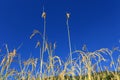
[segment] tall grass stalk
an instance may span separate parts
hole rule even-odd
[[[45,42],[46,30],[46,14],[43,9],[42,17],[44,20],[44,26],[43,39],[42,52],[43,53],[40,52],[41,57],[40,66],[40,80],[42,80],[42,73],[43,61],[43,57],[45,50]]]
[[[69,22],[70,14],[68,13],[66,13],[67,20],[66,23],[67,27],[68,37],[69,47],[70,59],[71,67],[72,65],[72,51],[71,44],[70,31]]]

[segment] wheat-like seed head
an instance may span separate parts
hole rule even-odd
[[[44,11],[42,14],[42,18],[46,19],[44,18],[46,18],[46,13]]]
[[[43,35],[37,30],[33,30],[32,35],[31,33],[30,39],[31,39],[37,34],[39,34],[41,36]]]
[[[67,20],[68,19],[70,18],[70,14],[68,13],[66,13]]]
[[[16,54],[16,49],[14,49],[13,52],[9,53],[9,56],[14,57]]]

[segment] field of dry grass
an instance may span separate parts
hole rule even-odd
[[[56,48],[56,44],[55,43],[53,44],[47,42],[46,37],[46,14],[47,13],[43,12],[42,17],[44,21],[44,31],[42,35],[38,30],[34,30],[32,35],[30,36],[30,40],[31,39],[37,34],[41,35],[43,40],[42,42],[38,42],[37,43],[36,47],[40,48],[40,58],[30,58],[27,60],[23,62],[19,59],[18,64],[20,68],[20,70],[15,69],[10,67],[17,53],[16,49],[14,49],[11,53],[8,49],[7,44],[6,47],[7,52],[5,56],[2,56],[2,60],[0,62],[0,80],[120,80],[120,58],[118,55],[117,63],[115,60],[113,56],[115,51],[117,51],[119,54],[119,48],[115,48],[111,50],[107,48],[102,48],[98,50],[91,52],[90,52],[86,50],[86,46],[83,46],[82,50],[76,50],[72,51],[71,49],[72,49],[71,45],[70,36],[69,23],[68,23],[70,16],[70,15],[68,12],[66,15],[67,20],[66,23],[68,34],[68,39],[69,45],[68,43],[69,49],[69,56],[68,60],[65,61],[61,60],[59,56],[57,56],[54,54],[53,53]],[[108,62],[106,61],[109,59],[110,61],[111,62],[107,64],[110,66],[105,66],[101,64],[104,62]],[[48,59],[45,63],[44,58],[45,58],[44,55],[46,52],[48,55]],[[73,55],[78,55],[78,57],[73,57]],[[108,59],[107,58],[103,55],[105,55],[109,58]],[[110,71],[111,68],[114,71]],[[42,46],[41,44],[42,43]]]

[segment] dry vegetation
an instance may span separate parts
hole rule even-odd
[[[14,58],[17,54],[15,49],[11,52],[10,53],[6,44],[6,48],[7,52],[6,56],[4,56],[0,62],[0,80],[120,80],[120,72],[119,74],[120,68],[120,58],[119,55],[117,61],[115,61],[113,57],[115,51],[117,51],[119,54],[119,49],[117,48],[115,48],[111,50],[107,48],[102,48],[93,52],[89,52],[86,50],[86,46],[83,46],[82,50],[76,50],[72,51],[71,49],[71,45],[69,28],[68,21],[70,17],[69,13],[66,14],[67,18],[67,23],[66,21],[68,33],[69,48],[70,50],[70,55],[68,59],[68,60],[65,61],[61,60],[59,56],[55,56],[53,53],[56,47],[56,43],[52,44],[47,42],[46,37],[46,14],[47,13],[43,12],[42,17],[44,20],[44,29],[43,36],[39,31],[35,30],[34,30],[32,35],[30,37],[31,40],[36,34],[38,34],[42,37],[43,41],[41,46],[39,41],[36,46],[40,48],[40,58],[29,58],[27,61],[21,62],[20,58],[18,64],[20,68],[20,70],[15,69],[10,67],[11,63],[13,62]],[[44,58],[44,54],[48,54],[48,59],[45,63]],[[106,66],[102,65],[103,62],[105,62],[110,65]],[[73,55],[78,55],[78,57],[73,58],[72,54]],[[108,63],[107,62],[108,59],[111,61],[112,62]],[[114,71],[110,71],[111,68]],[[105,56],[109,57],[106,59]]]

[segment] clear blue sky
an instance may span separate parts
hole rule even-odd
[[[4,48],[4,43],[8,44],[10,50],[11,50],[18,47],[21,43],[23,43],[22,47],[18,50],[18,53],[24,58],[29,57],[30,53],[31,54],[36,58],[39,54],[39,49],[34,49],[36,41],[40,38],[38,35],[31,40],[29,38],[31,34],[34,29],[38,29],[41,32],[43,32],[43,20],[41,17],[43,5],[44,3],[45,10],[47,14],[47,21],[46,25],[47,29],[46,29],[49,43],[50,42],[56,42],[57,44],[56,52],[55,54],[62,57],[66,58],[69,52],[68,47],[67,31],[66,22],[66,12],[70,12],[71,16],[69,22],[71,35],[72,49],[72,50],[77,49],[81,49],[84,43],[85,44],[86,44],[89,50],[92,51],[102,48],[108,48],[112,49],[113,46],[119,46],[120,32],[120,0],[43,0],[0,0],[0,47],[3,51],[4,53],[5,46]]]

